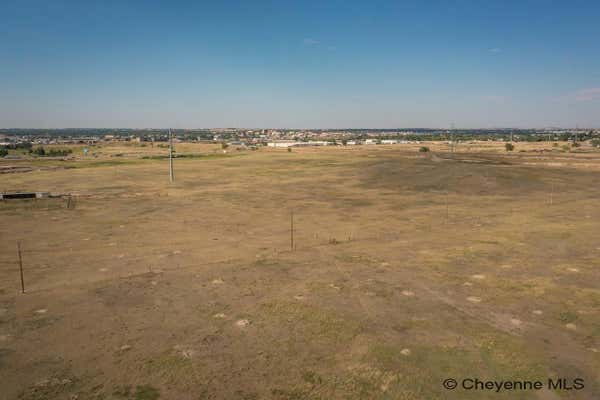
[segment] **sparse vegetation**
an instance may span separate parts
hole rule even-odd
[[[515,147],[514,146],[512,143],[506,143],[505,145],[505,149],[508,153],[509,152],[513,151]]]
[[[67,197],[0,202],[0,236],[9,238],[0,244],[0,320],[2,327],[0,375],[8,382],[2,389],[7,398],[78,398],[129,400],[194,398],[289,399],[434,399],[439,397],[440,379],[473,375],[484,366],[489,376],[539,378],[558,365],[593,382],[597,369],[594,347],[599,320],[596,271],[592,261],[597,249],[600,188],[596,183],[600,154],[583,145],[579,153],[551,154],[552,142],[518,143],[519,153],[505,154],[505,142],[474,143],[456,148],[452,157],[447,143],[418,143],[389,146],[294,148],[292,158],[277,149],[223,155],[220,144],[177,143],[176,183],[168,184],[167,149],[115,144],[93,147],[99,158],[83,157],[77,145],[68,160],[29,156],[20,161],[2,160],[3,167],[30,166],[30,172],[1,174],[7,188],[48,188],[57,193],[75,193],[80,202],[69,209]],[[23,238],[26,302],[15,309],[19,288],[14,239]],[[289,207],[293,207],[296,251],[290,252]],[[47,361],[59,347],[73,362]],[[19,366],[22,354],[28,354],[27,376]],[[460,398],[475,399],[482,393],[456,392]],[[419,156],[419,147],[428,147],[435,156]],[[542,206],[552,193],[554,207]]]
[[[422,146],[419,148],[419,152],[428,152],[430,151],[429,147],[425,146]]]
[[[136,400],[156,400],[160,398],[160,392],[155,388],[149,385],[144,385],[140,386],[137,386],[135,391],[134,398]]]
[[[559,320],[564,323],[571,323],[577,321],[578,318],[576,314],[570,311],[562,311],[559,315]]]
[[[132,386],[130,385],[121,385],[115,387],[112,392],[113,396],[120,398],[129,398],[129,397],[132,392]]]
[[[318,374],[313,371],[304,371],[302,375],[303,380],[308,383],[312,385],[319,385],[323,383],[322,379]]]

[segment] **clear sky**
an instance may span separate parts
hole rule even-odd
[[[242,127],[338,128],[381,127],[534,127],[563,126],[600,127],[600,1],[475,0],[471,1],[259,1],[13,0],[0,0],[0,127],[154,127],[159,128]]]

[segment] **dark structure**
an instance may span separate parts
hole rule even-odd
[[[21,199],[32,199],[49,197],[49,193],[45,192],[14,192],[12,193],[0,193],[0,199],[4,200]]]

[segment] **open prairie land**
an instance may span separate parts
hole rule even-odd
[[[0,174],[0,190],[46,191],[73,197],[0,202],[0,400],[65,399],[279,399],[600,399],[600,152],[587,148],[562,151],[547,143],[519,144],[513,153],[506,153],[502,143],[460,144],[453,153],[447,144],[428,144],[432,152],[419,153],[419,145],[369,146],[248,151],[178,143],[177,152],[188,157],[175,159],[175,182],[169,184],[166,148],[114,145],[94,146],[86,159],[76,150],[73,160],[0,160],[0,165],[22,167],[26,172]],[[585,379],[583,390],[484,391],[446,390],[441,384],[446,378],[493,380]],[[21,293],[16,241],[21,241],[26,294]],[[291,247],[292,211],[294,235]]]

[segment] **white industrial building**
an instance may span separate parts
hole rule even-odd
[[[306,142],[296,141],[274,141],[272,142],[268,142],[266,146],[271,147],[278,148],[297,147],[322,146],[326,146],[332,143],[325,141],[310,141]]]

